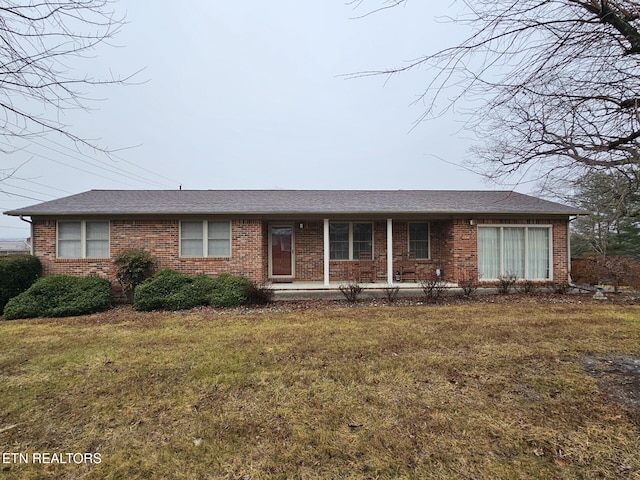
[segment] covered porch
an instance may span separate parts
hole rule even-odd
[[[339,285],[355,281],[370,292],[381,291],[390,286],[399,286],[402,290],[419,289],[421,280],[429,279],[435,276],[445,282],[455,283],[457,279],[455,271],[462,265],[460,259],[466,258],[465,265],[472,270],[476,268],[474,259],[475,249],[466,248],[458,253],[461,237],[458,231],[461,227],[466,231],[465,240],[475,242],[473,227],[469,222],[456,219],[414,217],[390,218],[370,218],[337,216],[330,218],[267,220],[264,225],[265,239],[265,280],[278,291],[309,291],[338,290]]]

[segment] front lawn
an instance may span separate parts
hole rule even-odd
[[[640,474],[640,408],[613,394],[606,368],[600,378],[584,366],[595,359],[640,357],[640,305],[525,302],[508,305],[485,302],[457,305],[350,307],[336,305],[306,310],[192,311],[180,313],[139,313],[125,307],[85,317],[0,322],[0,468],[4,479],[124,479],[401,478],[504,479],[513,478],[638,478]]]

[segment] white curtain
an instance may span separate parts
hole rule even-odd
[[[229,257],[231,253],[230,250],[230,222],[208,222],[208,256],[219,257]]]
[[[497,279],[500,274],[500,229],[491,227],[478,228],[478,266],[480,279]]]
[[[81,258],[82,254],[81,243],[81,222],[60,222],[58,225],[58,250],[57,254],[59,258]]]
[[[525,230],[522,228],[504,228],[503,231],[503,275],[512,275],[520,279],[525,278],[525,245],[524,236]]]
[[[546,228],[528,228],[528,277],[531,279],[545,279],[549,278],[549,230]]]
[[[203,257],[203,226],[202,222],[197,222],[183,221],[181,224],[181,256],[190,257]]]
[[[86,222],[86,256],[89,258],[109,258],[109,222]]]

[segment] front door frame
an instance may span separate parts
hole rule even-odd
[[[270,279],[276,280],[293,281],[295,277],[295,227],[293,222],[276,222],[268,224],[268,275]],[[272,245],[272,230],[275,228],[281,228],[284,227],[291,228],[291,275],[274,275],[273,272]]]

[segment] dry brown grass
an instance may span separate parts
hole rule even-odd
[[[220,315],[208,312],[140,314],[126,309],[81,318],[4,322],[0,323],[0,451],[5,452],[100,452],[101,464],[59,465],[0,463],[4,479],[64,478],[68,479],[361,478],[545,479],[636,478],[640,477],[640,435],[637,412],[611,400],[579,363],[583,355],[615,353],[640,356],[640,306],[523,304],[515,305],[474,304],[454,306],[335,307],[287,313],[262,312]]]

